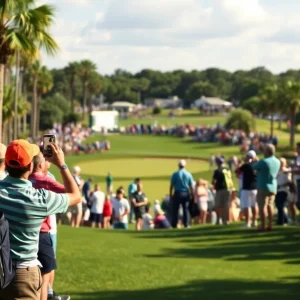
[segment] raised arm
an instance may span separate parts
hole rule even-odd
[[[64,183],[65,191],[69,198],[70,199],[69,206],[72,206],[77,204],[81,202],[81,194],[78,187],[69,170],[66,166],[65,161],[64,154],[61,148],[55,144],[51,144],[53,156],[51,157],[47,157],[46,159],[60,169],[60,172]]]

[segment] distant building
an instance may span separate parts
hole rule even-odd
[[[232,107],[233,107],[233,105],[232,103],[219,98],[212,97],[208,97],[202,96],[201,98],[194,101],[194,105],[196,108],[209,109],[220,109],[218,110],[224,109],[228,109]]]
[[[144,104],[149,107],[153,107],[168,108],[177,108],[181,106],[183,101],[176,96],[173,96],[165,99],[163,98],[149,98],[145,99]]]
[[[111,109],[117,111],[121,113],[126,113],[131,112],[135,109],[136,105],[132,103],[123,101],[118,101],[113,103],[112,102]]]

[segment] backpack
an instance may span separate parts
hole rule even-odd
[[[7,287],[14,277],[15,275],[15,268],[14,268],[11,256],[11,252],[9,234],[9,225],[3,213],[3,212],[0,211],[0,289],[3,289]]]

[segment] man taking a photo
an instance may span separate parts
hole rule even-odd
[[[15,277],[5,289],[0,290],[0,300],[7,300],[24,299],[39,300],[40,296],[42,282],[40,270],[40,264],[37,258],[39,235],[42,223],[47,216],[58,213],[65,213],[69,207],[80,203],[81,197],[79,190],[65,162],[63,151],[56,145],[52,143],[52,157],[46,159],[59,168],[64,184],[66,193],[59,194],[43,189],[38,190],[32,187],[32,183],[28,179],[33,169],[33,158],[40,153],[39,147],[24,140],[15,140],[8,145],[5,157],[5,164],[8,175],[4,180],[0,181],[0,209],[4,214],[9,223],[9,233],[12,259],[16,270]]]

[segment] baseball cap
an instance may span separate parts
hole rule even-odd
[[[15,140],[11,142],[8,146],[6,150],[5,159],[5,164],[13,168],[22,168],[28,166],[32,161],[34,156],[38,155],[40,152],[39,146],[35,144],[32,144],[25,140],[19,139],[21,140]]]
[[[248,150],[247,157],[252,158],[252,159],[256,157],[256,152],[254,150],[250,150],[249,152]]]
[[[222,164],[226,163],[225,162],[224,158],[220,157],[217,157],[216,159],[216,163],[221,165]]]
[[[4,159],[5,158],[6,150],[7,148],[4,144],[0,143],[0,159]]]
[[[76,166],[73,168],[73,172],[76,173],[81,171],[81,168],[79,166]]]
[[[180,167],[185,167],[186,165],[186,161],[182,159],[183,160],[178,161],[180,162],[178,163]]]

